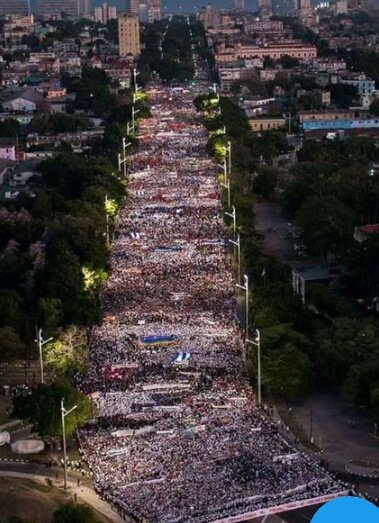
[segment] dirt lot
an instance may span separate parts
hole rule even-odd
[[[36,523],[50,523],[54,511],[58,509],[61,504],[70,500],[70,495],[63,495],[63,492],[54,487],[50,487],[46,484],[39,483],[29,480],[5,478],[0,478],[0,523],[9,523],[9,518],[16,516],[26,521]],[[102,523],[110,523],[104,517],[97,514],[98,520]]]

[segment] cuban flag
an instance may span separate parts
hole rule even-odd
[[[180,352],[175,355],[172,360],[173,364],[180,364],[186,362],[190,359],[191,355],[190,353],[184,352]]]

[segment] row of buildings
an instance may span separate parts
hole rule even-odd
[[[35,7],[32,5],[31,0],[0,0],[0,16],[15,14],[27,15],[33,12],[43,18],[60,18],[63,12],[66,16],[74,17],[89,16],[91,11],[90,0],[37,0]]]
[[[0,16],[15,15],[22,15],[24,16],[33,14],[42,19],[59,19],[63,16],[67,16],[73,18],[79,18],[81,17],[93,19],[97,22],[106,24],[109,20],[117,18],[117,7],[104,2],[101,6],[95,6],[92,11],[91,0],[37,0],[37,4],[31,4],[31,0],[0,0]],[[129,14],[137,15],[141,23],[153,22],[162,18],[162,0],[126,0],[125,9]]]

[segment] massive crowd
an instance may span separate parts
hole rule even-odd
[[[99,492],[134,520],[161,523],[208,522],[300,499],[307,499],[342,490],[326,472],[286,442],[272,422],[257,409],[243,361],[243,339],[237,316],[236,289],[223,221],[217,169],[206,153],[207,135],[196,115],[191,89],[179,90],[154,84],[149,91],[153,116],[141,122],[139,129],[139,148],[130,166],[128,197],[119,217],[119,225],[110,256],[111,277],[103,292],[103,324],[92,333],[90,371],[83,387],[98,404],[99,416],[80,433],[81,448],[92,469]]]

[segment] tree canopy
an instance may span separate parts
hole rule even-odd
[[[91,401],[77,390],[68,381],[58,381],[49,385],[45,384],[40,384],[34,388],[27,394],[21,393],[13,398],[13,407],[12,416],[32,423],[35,429],[42,438],[57,437],[62,436],[61,413],[61,400],[64,399],[64,407],[68,410],[76,405],[76,409],[66,417],[65,425],[67,437],[71,437],[79,427],[85,424],[94,414],[94,407]]]

